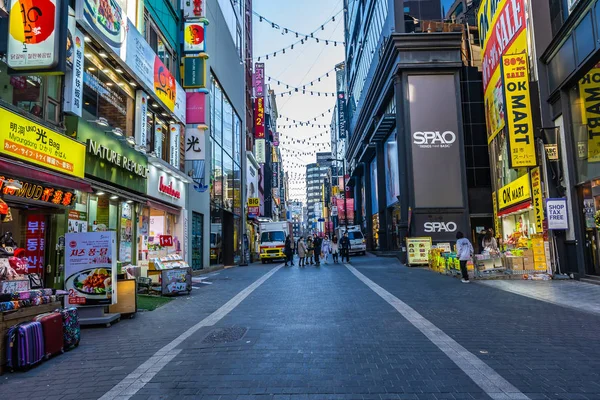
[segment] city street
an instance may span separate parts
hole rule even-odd
[[[541,301],[478,283],[464,285],[457,280],[422,269],[407,269],[391,259],[356,257],[350,265],[324,265],[320,268],[285,268],[275,264],[233,268],[210,274],[189,297],[182,296],[155,311],[140,313],[133,320],[124,320],[110,328],[84,329],[80,347],[24,373],[10,373],[1,377],[0,398],[5,399],[183,399],[422,399],[600,399],[600,344],[596,338],[600,327],[600,315]]]

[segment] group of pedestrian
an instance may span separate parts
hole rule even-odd
[[[321,265],[321,259],[326,265],[329,261],[329,256],[331,255],[334,263],[338,263],[340,254],[343,262],[345,258],[349,263],[349,251],[351,246],[347,233],[338,241],[338,237],[334,235],[330,241],[328,234],[322,238],[317,235],[308,235],[305,241],[301,236],[296,245],[289,235],[287,236],[284,249],[286,258],[285,266],[289,265],[294,266],[294,253],[297,253],[299,258],[299,267],[304,267],[307,265],[314,265],[318,267]]]

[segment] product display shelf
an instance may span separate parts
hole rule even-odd
[[[475,262],[474,274],[475,278],[482,279],[490,279],[507,278],[511,274],[511,270],[506,267],[501,255],[479,254],[475,256],[474,264]]]
[[[27,307],[0,313],[0,332],[2,340],[0,347],[0,375],[5,372],[6,359],[5,354],[6,340],[5,342],[6,331],[12,326],[24,322],[31,321],[37,315],[53,311],[62,307],[62,305],[60,301],[53,302],[36,306]]]

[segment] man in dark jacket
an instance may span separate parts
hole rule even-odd
[[[339,245],[341,250],[340,253],[341,253],[342,263],[344,262],[344,256],[347,260],[348,263],[349,261],[349,250],[351,249],[351,245],[350,240],[348,237],[348,233],[346,232],[345,232],[341,240]]]
[[[315,238],[313,242],[314,250],[314,258],[316,266],[320,266],[320,257],[322,249],[322,238],[318,236],[315,236]]]

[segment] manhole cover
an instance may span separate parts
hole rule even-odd
[[[223,343],[230,343],[239,340],[244,336],[248,329],[243,327],[230,327],[226,328],[218,328],[211,331],[204,339],[202,343],[214,344]]]

